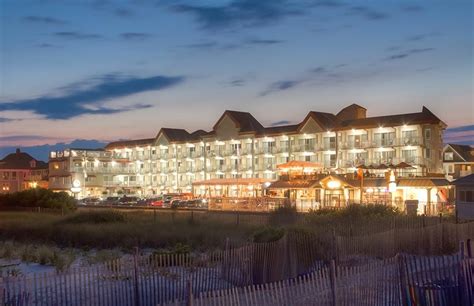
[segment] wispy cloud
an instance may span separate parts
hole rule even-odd
[[[41,48],[59,48],[59,46],[48,43],[39,43],[41,44],[37,44],[36,47]]]
[[[54,25],[63,25],[67,23],[66,21],[59,19],[50,17],[38,16],[25,16],[27,17],[23,17],[22,19],[27,22],[39,24]]]
[[[439,36],[440,34],[436,32],[432,32],[430,33],[426,33],[414,35],[407,37],[406,40],[412,42],[421,41],[431,37]]]
[[[341,79],[342,75],[340,69],[346,66],[346,64],[334,65],[331,69],[324,66],[320,66],[309,70],[304,73],[300,76],[296,78],[286,79],[277,81],[270,84],[267,89],[260,93],[260,96],[265,96],[277,92],[285,91],[306,83],[313,82],[318,82],[323,83],[328,82],[332,82],[337,79]]]
[[[142,41],[152,37],[152,35],[148,33],[134,32],[128,32],[124,33],[121,33],[120,36],[123,39],[127,40]]]
[[[271,125],[272,127],[277,126],[287,125],[291,124],[291,121],[287,120],[283,120],[279,121],[271,123]]]
[[[158,75],[144,78],[131,76],[126,76],[119,74],[108,74],[65,86],[61,88],[62,95],[46,95],[35,98],[15,101],[0,101],[0,111],[15,110],[26,111],[30,111],[43,116],[48,119],[68,119],[87,114],[111,114],[152,107],[148,104],[137,104],[119,108],[106,107],[102,104],[110,99],[123,97],[147,91],[158,90],[162,90],[176,85],[184,81],[184,77],[180,76],[166,76]]]
[[[270,39],[249,39],[243,42],[246,44],[253,45],[271,45],[283,43],[285,41],[280,40]]]
[[[62,32],[57,32],[53,33],[54,36],[63,39],[78,40],[99,39],[104,37],[102,35],[89,33],[84,33],[73,31],[66,31]]]
[[[358,15],[363,17],[369,20],[374,20],[372,21],[385,19],[389,17],[389,14],[377,11],[373,9],[366,6],[353,6],[348,9],[347,14],[350,15]]]
[[[235,78],[237,79],[233,79],[229,82],[229,86],[230,85],[234,87],[240,87],[245,85],[246,81],[244,78]]]
[[[9,122],[16,121],[19,119],[4,118],[6,117],[0,117],[0,123],[4,123]]]
[[[200,24],[203,29],[212,30],[220,30],[236,26],[252,26],[265,25],[282,19],[289,16],[300,15],[304,13],[300,5],[295,5],[295,3],[285,0],[261,0],[257,1],[249,0],[234,0],[227,4],[222,6],[210,6],[195,4],[191,5],[185,4],[175,5],[171,7],[175,12],[192,14]]]
[[[134,12],[130,9],[126,8],[118,8],[114,10],[114,14],[120,17],[130,17],[134,16]]]
[[[403,11],[408,12],[420,12],[424,10],[424,8],[422,6],[414,4],[410,5],[403,5],[399,8]]]
[[[461,126],[453,128],[448,128],[445,133],[444,138],[444,142],[447,143],[463,144],[470,145],[474,145],[474,125],[468,125],[464,126]]]
[[[422,48],[418,49],[411,49],[400,53],[394,54],[390,56],[385,58],[384,60],[389,61],[394,60],[398,60],[406,58],[412,55],[422,53],[429,52],[435,50],[435,48]]]

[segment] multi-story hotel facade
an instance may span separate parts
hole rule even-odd
[[[154,138],[113,142],[99,150],[70,149],[63,152],[50,152],[50,189],[70,190],[74,183],[81,186],[80,196],[131,193],[141,195],[149,195],[176,192],[191,192],[193,182],[222,178],[260,178],[270,181],[277,179],[276,165],[293,160],[309,161],[321,164],[322,172],[353,173],[359,165],[394,164],[405,162],[414,167],[408,171],[414,176],[443,172],[442,145],[443,132],[447,125],[425,107],[417,113],[371,117],[366,116],[367,109],[353,103],[336,114],[311,111],[299,124],[271,127],[265,127],[248,112],[225,111],[210,131],[198,130],[191,133],[183,129],[162,128]]]

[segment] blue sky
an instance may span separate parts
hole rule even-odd
[[[367,107],[369,116],[419,111],[424,104],[456,130],[450,132],[453,141],[472,143],[474,138],[473,55],[473,1],[357,1],[310,0],[156,1],[139,0],[127,1],[19,1],[1,0],[0,147],[49,145],[70,142],[76,139],[89,139],[103,142],[120,139],[153,137],[161,127],[183,127],[189,129],[209,129],[225,109],[249,111],[265,125],[281,122],[299,123],[309,110],[334,112],[354,102]]]

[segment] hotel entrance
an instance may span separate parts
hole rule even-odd
[[[335,207],[339,208],[340,207],[345,206],[345,200],[343,190],[326,190],[323,201],[323,207]]]

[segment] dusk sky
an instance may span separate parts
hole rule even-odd
[[[161,127],[171,127],[209,130],[226,109],[249,111],[264,125],[299,123],[310,110],[336,113],[344,106],[357,103],[367,108],[369,116],[416,112],[425,105],[448,124],[450,138],[455,142],[474,143],[473,48],[473,1],[333,1],[329,0],[287,1],[282,0],[184,1],[35,1],[1,0],[0,95],[0,147],[31,146],[71,142],[76,139],[105,141],[154,137]]]

